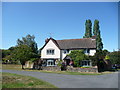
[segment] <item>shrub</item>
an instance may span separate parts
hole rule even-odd
[[[57,59],[58,64],[56,65],[61,66],[62,64],[62,60],[58,61]]]
[[[74,66],[77,67],[81,66],[80,65],[80,61],[85,60],[87,60],[89,57],[86,55],[85,55],[83,50],[73,50],[73,52],[72,50],[70,54],[67,55],[71,57],[74,62]]]

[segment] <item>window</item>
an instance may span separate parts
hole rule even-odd
[[[84,53],[89,54],[90,53],[90,49],[85,49]]]
[[[83,60],[82,62],[82,66],[91,66],[91,61],[89,60]]]
[[[87,53],[90,53],[90,51],[91,50],[87,49]]]
[[[54,55],[54,49],[50,49],[48,50],[47,51],[47,55]]]
[[[47,66],[54,66],[54,60],[47,60]]]
[[[69,52],[68,48],[67,50],[64,50],[64,54],[68,54]]]

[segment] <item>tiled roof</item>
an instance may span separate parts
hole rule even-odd
[[[56,40],[57,44],[58,44],[60,49],[73,49],[86,48],[96,48],[96,40],[91,38],[85,38],[81,39],[72,39],[60,40]]]
[[[60,40],[56,40],[52,38],[50,38],[44,41],[46,42],[45,45],[40,49],[43,49],[49,41],[50,40],[52,40],[59,49],[77,49],[90,48],[96,48],[96,40],[93,38],[89,38],[75,39],[70,39]]]

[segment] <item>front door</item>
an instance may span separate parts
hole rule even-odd
[[[66,59],[66,65],[69,65],[70,61],[70,59]]]

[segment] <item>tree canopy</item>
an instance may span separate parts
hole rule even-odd
[[[4,58],[9,55],[10,55],[10,50],[4,50],[3,48],[2,53],[2,58]]]
[[[97,20],[94,21],[93,33],[96,37],[96,46],[97,50],[102,50],[103,49],[103,45],[101,36],[99,28],[100,26],[99,25],[99,21]]]
[[[31,48],[33,52],[37,54],[38,52],[37,43],[35,41],[35,36],[33,35],[29,35],[29,33],[26,37],[22,37],[22,40],[18,39],[17,42],[18,47],[19,46],[22,45],[26,45]]]
[[[92,37],[92,23],[90,19],[88,19],[87,21],[86,19],[85,26],[85,36],[84,34],[83,38],[88,38]]]
[[[112,52],[109,54],[108,55],[113,65],[114,64],[120,64],[120,51],[116,51]]]

